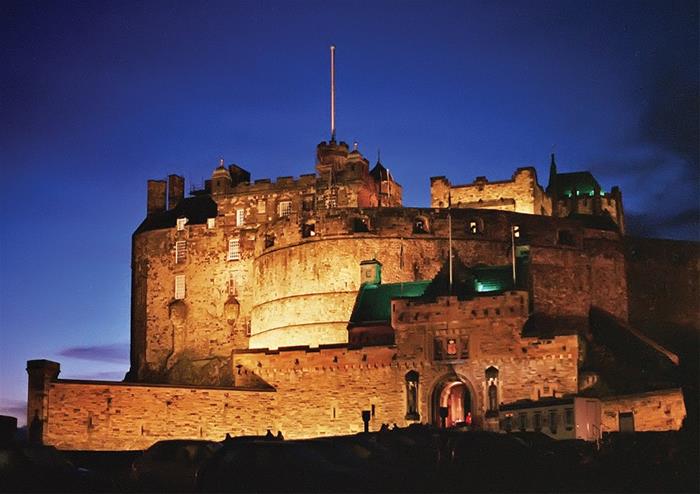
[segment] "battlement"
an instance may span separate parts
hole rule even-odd
[[[527,291],[510,291],[498,295],[488,296],[480,296],[470,300],[460,300],[456,297],[438,297],[434,302],[421,299],[396,299],[392,301],[392,324],[396,327],[403,325],[422,324],[429,320],[433,324],[439,325],[454,321],[464,322],[469,320],[484,319],[495,320],[503,318],[520,318],[528,316],[529,298]]]
[[[288,371],[329,370],[328,371],[348,369],[373,368],[380,366],[390,366],[396,359],[396,349],[390,346],[359,348],[349,348],[347,344],[336,344],[332,345],[323,345],[313,348],[306,346],[282,347],[276,350],[271,350],[266,348],[260,349],[238,351],[234,352],[234,374],[239,375],[246,371],[262,372],[275,370],[275,372]]]
[[[556,245],[568,248],[581,248],[585,230],[585,238],[610,237],[610,228],[601,230],[586,217],[570,218],[561,218],[523,214],[497,210],[460,208],[449,211],[450,221],[447,209],[413,208],[343,208],[330,210],[321,209],[292,215],[270,222],[260,231],[258,246],[259,252],[271,251],[305,242],[317,242],[324,239],[339,238],[382,238],[387,237],[419,240],[436,239],[446,239],[451,233],[453,240],[481,242],[511,242],[511,226],[518,225],[521,243],[530,245]]]

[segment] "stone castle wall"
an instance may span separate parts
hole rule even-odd
[[[671,240],[633,238],[627,237],[624,246],[627,258],[627,276],[629,280],[629,305],[630,319],[633,324],[646,328],[652,327],[679,326],[700,330],[700,250],[697,243]]]
[[[619,432],[619,413],[633,413],[635,431],[645,431],[676,430],[680,429],[686,416],[686,410],[681,389],[671,389],[667,390],[654,391],[632,395],[611,397],[602,401],[602,413],[601,424],[602,432]]]
[[[450,203],[452,207],[463,208],[479,208],[496,209],[531,214],[552,215],[551,202],[537,182],[536,172],[534,168],[519,168],[510,180],[490,182],[484,177],[478,177],[472,184],[458,185],[453,185],[444,177],[431,177],[431,206],[435,208],[446,208]]]
[[[267,411],[274,408],[274,392],[264,391],[246,391],[222,388],[214,389],[148,385],[131,385],[113,382],[88,382],[59,380],[49,383],[47,391],[49,404],[43,429],[44,444],[52,445],[60,449],[77,450],[133,450],[145,449],[158,440],[182,438],[222,440],[227,432],[236,435],[264,434],[268,425],[266,418]]]
[[[216,374],[234,349],[326,344],[347,342],[347,325],[359,286],[359,263],[375,256],[381,263],[384,283],[432,279],[447,260],[449,230],[446,210],[382,208],[318,211],[302,218],[292,215],[261,226],[245,224],[240,227],[218,221],[213,230],[204,225],[188,225],[182,232],[172,228],[139,233],[134,238],[134,270],[133,315],[134,349],[141,362],[148,362],[152,374],[173,367],[181,355],[190,359],[221,359],[208,374]],[[522,234],[520,242],[530,246],[530,279],[526,282],[534,295],[534,310],[554,315],[565,314],[587,316],[591,303],[625,320],[627,308],[624,259],[616,233],[582,229],[577,221],[532,215],[509,216],[496,211],[474,210],[453,210],[452,215],[453,249],[465,265],[508,265],[511,261],[510,226],[518,223]],[[186,293],[184,300],[174,301],[175,275],[185,275]],[[241,260],[227,261],[229,239],[239,239]],[[187,256],[183,262],[175,262],[175,245],[178,240],[186,240]],[[314,221],[315,235],[304,239],[301,222]],[[366,219],[369,232],[352,232],[354,219]],[[417,217],[427,225],[427,233],[414,233],[413,226]],[[557,234],[563,229],[573,238],[573,244],[562,244]],[[468,224],[476,219],[482,230],[477,234],[469,233]],[[265,238],[274,236],[274,245],[266,247]]]

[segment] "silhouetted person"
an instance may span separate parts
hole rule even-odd
[[[284,437],[281,431],[278,430],[277,434],[276,439],[280,440],[284,440]]]
[[[270,439],[274,438],[274,436],[270,429],[268,429],[266,434],[265,437],[266,439]]]

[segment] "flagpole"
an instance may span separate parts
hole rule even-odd
[[[452,233],[451,210],[451,193],[448,197],[448,234],[449,266],[449,295],[452,296],[453,274],[452,248]]]
[[[510,228],[511,232],[511,250],[512,270],[513,288],[516,289],[516,275],[515,252],[515,228],[512,224]]]

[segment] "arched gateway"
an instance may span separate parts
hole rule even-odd
[[[476,403],[475,394],[471,385],[467,380],[456,374],[452,373],[441,378],[434,387],[431,400],[432,408],[431,413],[432,423],[439,427],[453,427],[463,425],[476,425]]]

